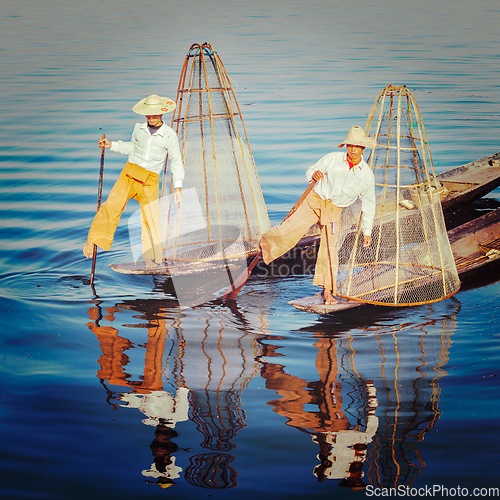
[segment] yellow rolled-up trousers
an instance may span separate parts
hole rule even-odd
[[[110,250],[118,223],[128,201],[133,198],[139,202],[141,210],[141,234],[143,257],[145,261],[155,260],[158,264],[162,262],[161,228],[160,223],[159,196],[159,175],[132,163],[127,162],[116,182],[111,190],[107,199],[101,206],[95,216],[88,234],[88,241],[105,250]]]
[[[272,228],[262,236],[260,243],[264,262],[268,264],[288,251],[295,246],[312,225],[319,224],[321,231],[320,243],[316,263],[313,284],[332,291],[335,295],[338,266],[337,243],[339,231],[338,223],[343,209],[334,205],[331,201],[322,199],[313,189],[295,212],[278,226]]]

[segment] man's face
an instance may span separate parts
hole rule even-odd
[[[162,122],[161,117],[162,119],[162,115],[146,115],[146,118],[149,125],[154,127],[155,126],[159,126]]]
[[[348,144],[347,146],[346,144],[347,151],[347,155],[351,162],[356,165],[360,162],[362,154],[365,148],[361,146]]]

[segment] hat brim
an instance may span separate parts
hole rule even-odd
[[[152,104],[148,104],[145,102],[147,98],[144,99],[137,103],[132,109],[136,113],[142,115],[161,115],[173,111],[176,107],[176,103],[172,100],[165,97],[161,97],[160,102]]]

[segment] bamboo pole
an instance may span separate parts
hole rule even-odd
[[[194,44],[189,48],[188,57],[185,58],[177,91],[176,100],[178,104],[172,118],[171,125],[173,129],[175,124],[175,131],[178,135],[181,121],[183,125],[182,130],[181,152],[183,164],[185,160],[186,132],[186,120],[182,118],[182,109],[188,110],[189,105],[189,101],[194,69],[194,64],[191,65],[188,80],[188,89],[185,88],[188,69],[189,58],[192,57],[191,52],[199,47],[199,44]],[[170,230],[170,215],[172,199],[170,201],[167,217],[166,238],[165,243],[167,247],[169,239],[172,232],[174,233],[175,243],[172,256],[176,258],[178,247],[178,237],[180,225],[180,213],[181,207],[179,206],[173,231]],[[206,183],[206,170],[204,148],[202,148],[203,152],[204,177]],[[165,187],[166,178],[164,172],[162,191],[162,195]],[[170,189],[170,194],[173,196],[174,191],[172,183]],[[207,206],[207,217],[209,217],[208,208]],[[201,131],[201,136],[203,139],[203,131]],[[186,94],[186,98],[184,102],[184,94]],[[166,163],[165,165],[165,173],[166,171]],[[202,127],[201,120],[200,127]]]
[[[212,105],[212,101],[210,93],[208,72],[203,50],[200,54],[200,67],[199,71],[200,81],[200,88],[201,86],[201,73],[203,68],[203,73],[206,84],[206,88],[205,88],[208,105],[210,129],[210,140],[212,151],[212,157],[214,169],[214,186],[217,217],[219,228],[221,219],[220,210],[220,204],[218,184],[219,181],[218,176],[218,162],[216,152],[216,147],[214,133],[214,114]],[[207,219],[210,241],[212,237],[211,234],[210,221],[208,215],[208,205],[207,207]],[[200,126],[202,123],[202,117],[200,113]],[[200,93],[200,107],[202,97]],[[207,205],[209,200],[207,193]],[[206,46],[202,46],[203,49]]]
[[[396,205],[396,269],[394,297],[394,303],[398,306],[398,290],[400,255],[400,230],[399,223],[400,225],[399,217],[400,187],[401,181],[400,172],[401,158],[400,154],[401,136],[400,138],[401,126],[401,109],[402,93],[400,90],[398,98],[397,121],[397,171]]]
[[[101,205],[102,191],[103,178],[104,160],[104,155],[105,149],[104,144],[101,148],[100,166],[99,183],[98,190],[97,207],[97,211],[99,210]],[[91,270],[90,285],[93,286],[94,282],[95,268],[96,264],[97,250],[97,245],[93,244],[93,248],[92,266]],[[105,140],[105,134],[103,134],[101,140]]]
[[[262,253],[260,250],[256,256],[250,264],[231,285],[231,287],[222,297],[222,299],[227,300],[234,300],[241,289],[244,285],[248,279],[253,269],[262,257]],[[287,220],[299,207],[311,191],[316,183],[314,179],[305,191],[286,216],[283,221]]]

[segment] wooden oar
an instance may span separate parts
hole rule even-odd
[[[101,148],[100,167],[99,183],[98,190],[97,207],[97,211],[100,209],[102,193],[103,176],[104,162],[104,155],[105,149],[104,144]],[[97,247],[94,243],[93,249],[92,268],[91,270],[90,285],[93,286],[94,280],[95,269],[97,253]],[[105,138],[105,134],[102,135],[102,140],[106,139]]]
[[[248,279],[253,269],[262,257],[260,249],[258,253],[250,264],[240,275],[232,284],[230,289],[222,296],[222,299],[227,300],[234,300],[241,289],[244,285]],[[308,187],[284,219],[283,222],[289,218],[299,207],[310,192],[313,188],[317,181],[313,180]]]

